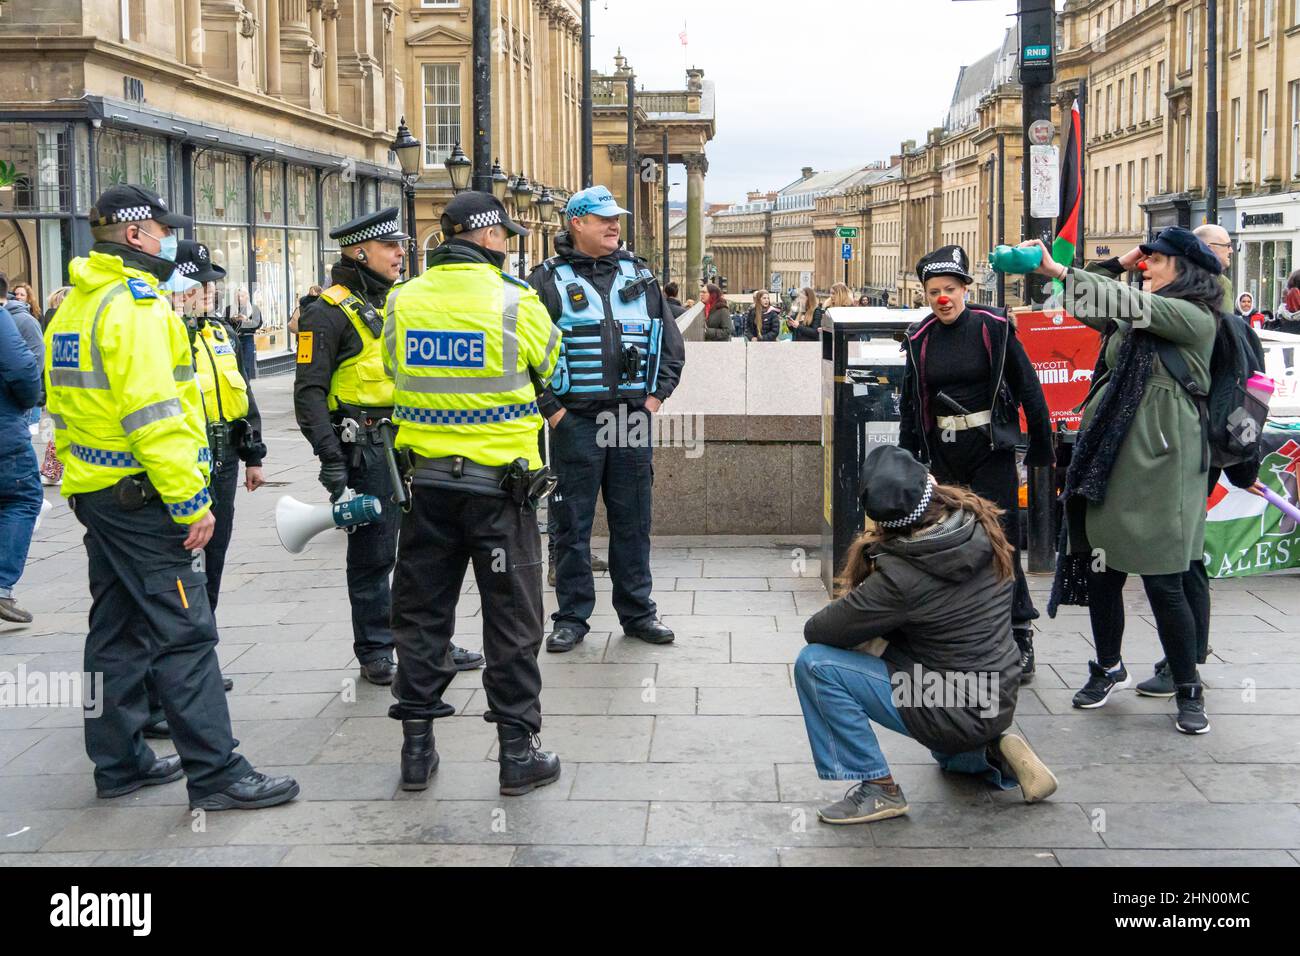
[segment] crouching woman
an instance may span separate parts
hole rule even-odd
[[[840,583],[842,596],[810,619],[805,626],[806,647],[795,662],[796,685],[816,768],[821,779],[857,781],[842,800],[818,811],[826,824],[864,823],[907,813],[906,799],[893,777],[871,724],[914,738],[929,749],[944,770],[980,776],[997,789],[1020,788],[1027,803],[1044,799],[1056,790],[1057,780],[1021,737],[1007,731],[1012,724],[1020,679],[1020,656],[1012,637],[1013,550],[1001,528],[997,507],[964,488],[936,484],[924,466],[903,449],[884,445],[869,455],[863,467],[861,501],[875,528],[859,536],[850,548]]]

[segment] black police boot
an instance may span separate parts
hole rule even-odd
[[[151,768],[140,777],[126,784],[114,788],[97,789],[97,797],[106,799],[126,795],[146,786],[152,786],[164,784],[180,779],[183,775],[181,759],[178,755],[169,755],[156,759]]]
[[[561,769],[559,757],[552,752],[541,751],[537,748],[538,738],[524,729],[512,725],[498,724],[499,746],[499,771],[500,793],[504,795],[521,795],[554,782],[560,777]]]
[[[1025,625],[1013,626],[1013,637],[1020,653],[1020,661],[1022,666],[1021,683],[1025,683],[1033,679],[1035,671],[1035,654],[1033,644],[1033,630],[1031,626]]]
[[[360,665],[361,676],[370,683],[381,686],[392,685],[396,672],[397,666],[389,657],[380,657]]]
[[[232,809],[256,809],[274,806],[293,800],[299,793],[300,789],[296,781],[290,776],[271,777],[256,771],[252,771],[225,789],[191,801],[190,808],[216,811]]]
[[[460,647],[453,644],[451,648],[452,661],[457,671],[466,671],[481,668],[485,663],[485,657],[481,654],[472,650]]]
[[[402,724],[404,740],[401,752],[401,789],[405,791],[422,791],[428,787],[429,781],[439,764],[439,756],[436,750],[431,720],[404,720]]]
[[[639,639],[652,644],[665,644],[673,642],[675,638],[674,632],[657,619],[653,619],[643,624],[630,627],[625,625],[624,630],[625,636]]]
[[[584,635],[565,625],[557,625],[546,640],[546,650],[551,653],[563,653],[571,651],[584,640]]]

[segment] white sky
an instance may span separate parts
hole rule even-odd
[[[890,157],[905,139],[923,140],[928,129],[941,125],[961,67],[996,49],[1013,20],[1014,0],[592,0],[594,70],[612,73],[615,50],[620,46],[645,89],[684,89],[686,65],[699,66],[716,85],[717,105],[716,135],[708,147],[707,202],[743,201],[748,189],[777,189],[797,178],[805,164],[823,172]],[[672,166],[673,199],[685,200],[685,169]],[[679,39],[684,24],[689,43],[684,51]]]

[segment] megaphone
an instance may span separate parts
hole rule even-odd
[[[301,502],[290,496],[282,496],[276,505],[275,523],[278,536],[283,547],[293,555],[302,552],[312,538],[323,531],[334,528],[346,530],[373,522],[383,513],[380,498],[368,495],[358,495],[351,491],[334,504],[311,505]]]

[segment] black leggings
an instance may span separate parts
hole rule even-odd
[[[1143,584],[1156,621],[1159,638],[1176,683],[1184,684],[1196,681],[1196,662],[1204,659],[1209,627],[1209,601],[1208,578],[1202,565],[1199,573],[1195,561],[1186,572],[1174,574],[1142,575]],[[1108,669],[1120,662],[1125,620],[1123,590],[1128,576],[1126,572],[1109,569],[1103,572],[1089,571],[1089,610],[1098,663]]]

